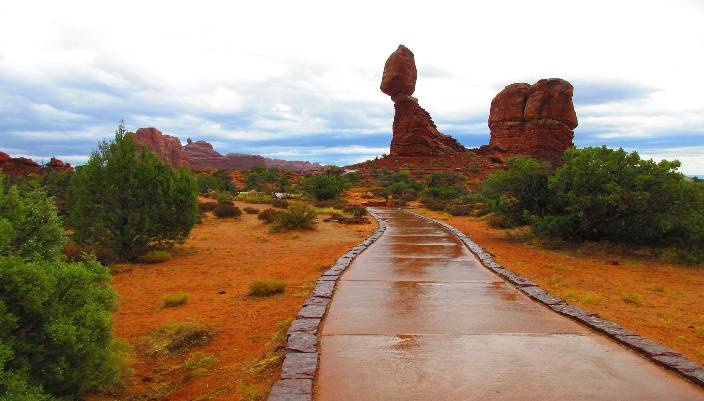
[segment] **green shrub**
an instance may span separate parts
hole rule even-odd
[[[164,250],[154,250],[146,253],[139,258],[140,261],[144,263],[162,263],[171,259],[171,255],[168,251]]]
[[[282,212],[272,208],[268,208],[262,212],[258,215],[258,219],[267,223],[272,223],[275,219],[277,215]]]
[[[218,218],[237,217],[241,216],[242,212],[239,208],[235,206],[230,202],[228,203],[221,203],[215,208],[213,212]]]
[[[271,203],[274,198],[270,195],[253,192],[242,192],[235,197],[235,200],[247,203],[262,204]]]
[[[554,192],[555,204],[549,217],[539,222],[544,231],[552,231],[567,239],[588,240],[607,239],[649,245],[692,244],[703,237],[704,229],[704,191],[677,171],[680,162],[642,160],[636,152],[628,153],[621,149],[615,150],[604,147],[567,150],[564,155],[564,162],[550,179],[549,188]]]
[[[0,400],[51,400],[53,396],[68,399],[78,399],[89,390],[115,383],[122,375],[122,370],[112,337],[111,315],[116,306],[116,297],[110,285],[110,276],[107,269],[91,257],[80,257],[84,261],[73,263],[64,261],[61,252],[66,240],[56,208],[43,191],[35,188],[21,190],[14,186],[8,187],[0,175]]]
[[[466,182],[466,178],[462,175],[456,173],[448,172],[438,172],[430,175],[427,179],[427,184],[429,188],[456,187],[462,188]]]
[[[345,199],[339,198],[341,199],[325,200],[315,201],[314,206],[318,208],[330,208],[341,209],[347,206],[347,200]]]
[[[230,195],[225,193],[221,193],[217,195],[217,202],[221,204],[224,203],[232,202],[232,199]]]
[[[199,201],[198,206],[200,212],[205,212],[212,211],[217,207],[218,203],[219,202],[200,202]]]
[[[260,212],[260,210],[252,207],[245,207],[242,209],[245,213],[250,214],[259,214]]]
[[[211,341],[214,335],[213,329],[204,324],[197,322],[183,322],[179,323],[170,321],[160,327],[147,337],[145,343],[145,351],[152,356],[160,356],[172,354],[181,354],[194,347],[205,345]]]
[[[69,222],[74,231],[73,239],[82,244],[103,246],[110,249],[122,260],[134,259],[144,253],[150,245],[184,241],[198,219],[197,188],[192,174],[186,169],[175,170],[160,160],[145,146],[138,147],[132,135],[128,134],[123,124],[120,124],[112,142],[102,141],[86,164],[77,168],[71,180],[69,202]]]
[[[269,296],[285,292],[285,284],[283,280],[258,280],[251,283],[249,287],[249,296]]]
[[[293,205],[275,215],[272,226],[272,231],[276,232],[292,230],[312,230],[316,222],[316,209],[308,205]]]
[[[352,216],[357,217],[366,216],[367,212],[366,208],[361,206],[348,206],[343,209],[344,213],[348,214]]]
[[[311,175],[306,177],[301,180],[303,191],[312,199],[320,201],[331,200],[338,199],[349,183],[340,177],[320,174],[318,175]]]
[[[202,195],[212,191],[219,192],[233,192],[237,190],[229,175],[229,170],[218,170],[212,174],[208,173],[201,173],[196,175],[196,178],[198,190]]]
[[[288,202],[282,199],[274,199],[271,203],[271,205],[277,208],[285,209],[288,208],[289,204]]]
[[[290,186],[286,173],[276,168],[269,168],[262,166],[255,166],[246,172],[246,179],[245,179],[248,189],[266,193],[282,192],[286,192],[289,190]]]
[[[162,307],[175,307],[180,306],[186,303],[189,299],[189,295],[185,293],[174,293],[170,294],[167,294],[162,297]]]
[[[474,210],[472,206],[470,205],[453,205],[449,207],[448,212],[449,213],[454,216],[470,216],[472,215]]]

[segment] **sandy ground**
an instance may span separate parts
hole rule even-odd
[[[115,337],[128,341],[134,352],[134,376],[125,393],[114,396],[90,396],[89,400],[257,400],[265,398],[272,380],[278,375],[277,365],[272,369],[258,369],[267,364],[261,359],[277,345],[272,336],[277,330],[277,322],[292,320],[320,274],[350,248],[362,241],[375,228],[375,224],[348,226],[320,221],[315,231],[296,231],[273,234],[253,215],[244,215],[239,219],[218,219],[211,217],[195,227],[188,241],[174,250],[174,257],[165,263],[146,265],[137,264],[118,267],[123,271],[114,275],[113,284],[119,295],[119,309],[115,314]],[[190,350],[183,355],[149,357],[141,350],[146,337],[168,321],[183,322],[195,321],[211,327],[215,334],[210,344]],[[247,297],[249,283],[260,279],[284,279],[286,286],[285,294],[262,298]],[[181,365],[195,351],[214,355],[218,361],[193,375]],[[188,293],[189,299],[186,304],[175,308],[163,308],[162,297],[171,293]],[[251,206],[262,210],[271,206],[237,203],[240,207]]]
[[[508,268],[536,282],[547,290],[566,299],[570,302],[619,323],[625,327],[677,350],[698,363],[704,363],[704,268],[668,263],[652,258],[620,254],[612,255],[605,253],[577,248],[566,250],[555,250],[545,249],[525,242],[507,239],[503,230],[488,226],[487,221],[470,217],[452,217],[445,214],[423,210],[427,215],[443,220],[461,230],[495,256],[496,260]]]

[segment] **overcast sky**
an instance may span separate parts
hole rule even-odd
[[[81,162],[95,147],[98,140],[111,136],[121,118],[130,130],[151,125],[179,138],[208,139],[220,153],[238,152],[345,165],[388,152],[394,104],[378,89],[385,59],[402,42],[415,53],[419,74],[416,95],[443,132],[453,135],[469,148],[489,143],[487,120],[491,98],[506,85],[515,82],[534,82],[541,78],[560,77],[573,83],[579,126],[575,131],[576,146],[605,145],[635,150],[648,157],[681,159],[684,173],[704,175],[704,0],[676,1],[493,1],[489,2],[283,1],[59,1],[1,0],[0,5],[0,151],[46,161],[52,154],[66,161]]]

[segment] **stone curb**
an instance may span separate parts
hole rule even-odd
[[[376,241],[386,230],[386,223],[375,213],[367,209],[368,213],[378,222],[378,228],[366,240],[353,248],[337,260],[335,264],[322,274],[318,280],[312,293],[302,306],[287,332],[287,343],[280,378],[273,385],[267,399],[269,401],[312,401],[313,381],[316,375],[318,367],[318,336],[319,328],[335,289],[336,282],[343,273],[356,257]]]
[[[690,360],[678,352],[627,329],[616,323],[601,318],[595,313],[567,303],[559,297],[550,294],[535,283],[511,271],[497,263],[490,254],[461,231],[450,225],[429,217],[410,211],[405,211],[423,219],[439,224],[462,241],[469,250],[481,261],[484,266],[511,283],[519,290],[531,298],[543,304],[553,310],[585,325],[596,331],[602,333],[621,344],[640,353],[660,365],[676,372],[698,385],[704,387],[704,367]]]

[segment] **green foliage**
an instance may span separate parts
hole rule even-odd
[[[284,292],[286,287],[284,281],[276,279],[277,280],[258,280],[250,283],[249,290],[249,296],[269,296]]]
[[[185,240],[198,219],[197,206],[197,187],[192,174],[186,169],[176,170],[161,161],[143,145],[140,149],[121,123],[112,142],[101,142],[86,164],[77,168],[71,182],[69,222],[75,233],[74,238],[78,243],[99,245],[111,249],[120,260],[133,259],[146,252],[150,245],[171,243]]]
[[[3,184],[0,188],[0,255],[9,256],[15,256],[23,260],[29,260],[44,259],[53,260],[58,258],[66,240],[57,210],[53,203],[40,188],[28,188],[22,192],[17,186],[7,186]],[[0,183],[5,182],[0,175]]]
[[[694,241],[704,233],[704,192],[678,172],[679,162],[642,160],[636,152],[628,153],[621,149],[614,150],[604,147],[568,150],[564,156],[564,163],[549,180],[549,187],[556,197],[551,219],[539,220],[537,226],[541,230],[557,232],[566,239],[607,239],[644,244],[667,245],[675,238],[684,241]]]
[[[214,215],[220,218],[234,217],[238,217],[242,215],[242,211],[231,202],[224,202],[218,204],[213,211]]]
[[[67,211],[68,192],[72,173],[54,169],[48,169],[40,178],[40,182],[42,189],[46,192],[48,196],[52,197],[61,215],[65,215]]]
[[[302,179],[301,182],[303,190],[310,198],[321,201],[338,199],[343,191],[347,188],[348,183],[343,177],[321,174],[319,175],[310,175]]]
[[[488,177],[484,184],[484,192],[492,201],[492,210],[497,213],[497,224],[507,226],[532,223],[534,232],[541,237],[559,237],[566,240],[608,240],[614,242],[653,246],[661,248],[673,247],[681,260],[693,263],[704,261],[704,251],[701,246],[704,241],[704,188],[678,172],[679,162],[642,160],[637,153],[600,147],[568,150],[563,154],[563,164],[550,176],[547,166],[525,157],[508,159],[508,169]]]
[[[5,380],[20,381],[35,389],[42,388],[48,393],[58,397],[77,398],[93,387],[119,379],[120,373],[112,364],[113,358],[111,350],[111,313],[115,308],[115,296],[109,284],[110,277],[107,269],[94,260],[78,263],[68,263],[57,260],[24,261],[19,258],[3,256],[0,260],[0,365],[0,392],[9,385]]]
[[[162,307],[175,307],[183,305],[189,300],[189,295],[185,293],[174,293],[170,294],[167,294],[162,297]]]
[[[289,204],[286,200],[280,199],[275,199],[271,201],[271,205],[277,208],[285,209],[288,208]]]
[[[538,161],[528,156],[518,156],[507,159],[506,169],[487,177],[483,185],[483,194],[491,200],[491,209],[500,215],[504,227],[523,225],[529,223],[531,215],[544,215],[552,197],[548,187],[549,165]]]
[[[437,172],[430,175],[427,179],[427,186],[430,188],[453,187],[458,187],[462,188],[466,181],[466,178],[462,175],[456,173],[446,172]]]
[[[258,219],[267,223],[273,223],[276,217],[276,216],[281,212],[277,210],[272,208],[268,208],[260,213],[259,212]]]
[[[310,205],[302,204],[298,204],[296,205],[292,205],[287,209],[279,212],[273,217],[272,231],[276,232],[292,230],[312,230],[316,222],[316,209]]]
[[[379,196],[385,198],[392,197],[396,205],[404,205],[411,200],[417,199],[418,194],[423,188],[423,184],[414,180],[408,171],[391,172],[387,170],[382,170],[378,176],[378,183],[382,189],[377,189],[372,191],[375,196]]]
[[[227,170],[220,169],[211,174],[207,173],[200,173],[195,176],[199,193],[204,194],[212,191],[219,192],[235,192],[237,189],[231,178],[229,176],[229,171]]]
[[[148,252],[141,256],[140,256],[139,260],[144,263],[162,263],[170,260],[171,256],[169,252],[165,250],[153,250]]]
[[[287,178],[286,173],[276,168],[269,168],[262,166],[254,166],[246,174],[246,184],[248,189],[264,193],[287,192],[290,188],[290,184]]]
[[[218,202],[199,202],[198,204],[198,208],[200,212],[205,212],[212,211],[218,206]]]

